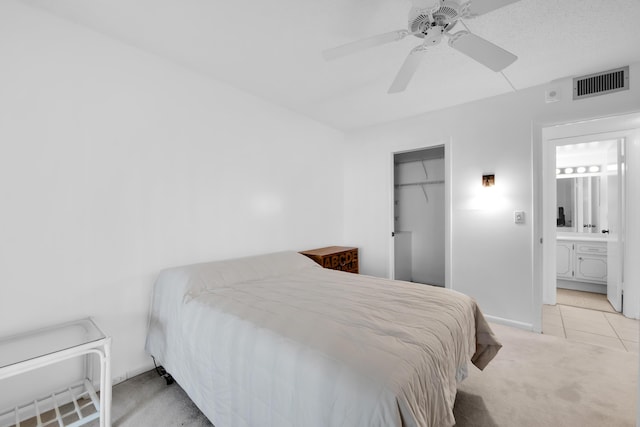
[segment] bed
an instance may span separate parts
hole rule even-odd
[[[252,257],[206,263],[169,269],[161,272],[154,286],[146,351],[162,364],[206,416],[218,427],[245,426],[277,427],[378,426],[454,426],[453,407],[458,383],[464,379],[470,361],[482,370],[501,347],[473,299],[452,290],[325,269],[296,252],[283,252]]]

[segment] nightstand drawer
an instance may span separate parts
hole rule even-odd
[[[321,248],[299,252],[302,254],[310,258],[325,268],[337,270],[354,273],[359,273],[358,248],[352,247],[330,246],[332,247]]]

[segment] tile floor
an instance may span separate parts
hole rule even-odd
[[[606,295],[595,293],[572,290],[557,288],[557,304],[566,305],[601,311],[617,313],[607,299]]]
[[[570,340],[637,353],[639,352],[640,330],[640,321],[627,318],[618,313],[568,305],[558,304],[554,306],[548,305],[543,305],[543,333],[560,337]],[[573,304],[579,304],[574,300],[568,300]],[[606,296],[600,296],[606,300]]]

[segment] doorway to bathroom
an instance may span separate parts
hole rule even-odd
[[[639,270],[633,260],[638,257],[637,233],[633,231],[640,225],[636,213],[639,200],[634,196],[639,190],[637,177],[640,152],[640,113],[624,115],[545,127],[541,129],[540,178],[541,193],[540,208],[541,277],[542,303],[555,306],[558,281],[566,288],[577,282],[590,285],[577,290],[605,293],[614,308],[629,317],[640,318],[640,284],[636,278]]]
[[[560,138],[548,141],[555,145],[556,217],[556,297],[557,303],[616,312],[622,311],[622,280],[624,245],[624,156],[625,138],[602,134]]]
[[[542,129],[541,173],[542,271],[542,332],[571,340],[634,352],[638,352],[639,306],[637,276],[633,260],[637,257],[637,246],[632,229],[638,226],[638,218],[631,215],[637,208],[638,181],[636,177],[640,143],[640,114],[627,115],[553,126]]]
[[[446,282],[446,224],[445,145],[437,146],[393,154],[393,219],[394,279],[445,287]]]

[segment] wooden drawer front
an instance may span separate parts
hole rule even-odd
[[[576,242],[576,253],[584,254],[605,255],[607,254],[607,243],[588,243]]]
[[[350,248],[346,250],[340,250],[330,251],[329,248],[322,248],[317,250],[303,251],[302,254],[312,259],[323,267],[325,268],[337,270],[354,273],[359,273],[358,252],[358,248]]]
[[[358,250],[350,250],[326,256],[322,260],[321,264],[324,268],[328,268],[336,270],[358,273]]]

